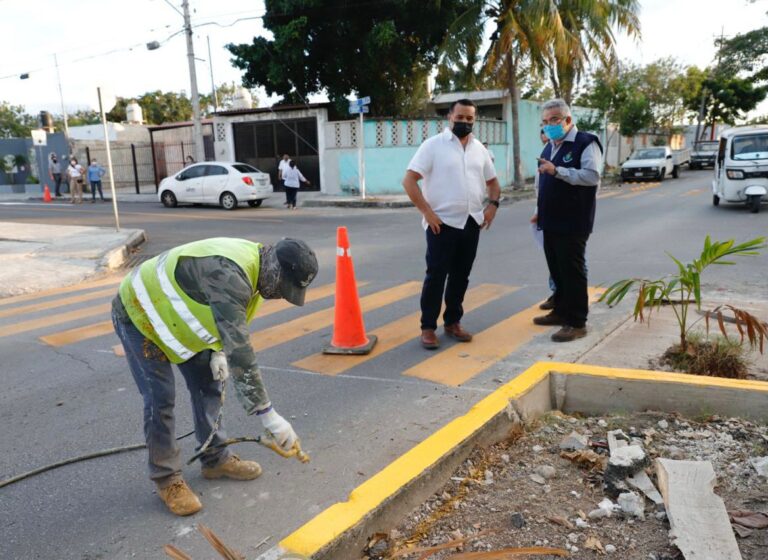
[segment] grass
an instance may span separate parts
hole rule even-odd
[[[680,345],[674,345],[667,350],[662,357],[661,362],[677,371],[700,375],[739,379],[747,379],[750,362],[746,356],[746,350],[738,341],[729,339],[722,336],[708,337],[698,334],[691,334],[687,341],[687,348],[683,351]]]

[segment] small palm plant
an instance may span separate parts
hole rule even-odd
[[[662,305],[670,304],[678,322],[680,338],[679,352],[684,353],[689,350],[688,336],[692,327],[689,316],[691,305],[695,303],[697,310],[701,311],[701,276],[704,270],[711,265],[732,265],[736,263],[728,258],[759,255],[759,250],[766,247],[765,238],[761,237],[736,245],[734,240],[712,242],[708,235],[705,240],[703,250],[699,257],[686,264],[667,253],[678,267],[678,272],[655,280],[638,278],[624,279],[611,285],[599,300],[609,305],[613,305],[623,300],[633,286],[637,284],[639,288],[633,313],[635,320],[643,321],[647,317],[649,321],[654,309],[658,311]],[[768,324],[746,311],[727,305],[705,313],[708,329],[710,316],[716,318],[719,328],[727,339],[727,334],[722,310],[727,309],[735,315],[735,323],[743,343],[746,336],[752,349],[758,348],[762,354],[764,347],[764,342],[768,337]]]

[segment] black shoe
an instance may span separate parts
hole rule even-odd
[[[550,337],[553,342],[569,342],[587,336],[587,331],[586,327],[579,328],[565,325]]]
[[[551,295],[550,297],[539,305],[539,309],[544,310],[553,310],[555,306],[554,297],[554,295]]]
[[[550,314],[536,317],[533,319],[533,323],[537,325],[544,326],[562,326],[565,324],[563,319],[557,315],[553,312],[548,313]]]

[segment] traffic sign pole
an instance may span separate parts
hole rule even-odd
[[[359,139],[358,161],[359,177],[359,189],[363,200],[366,198],[365,171],[364,142],[364,123],[363,112],[360,110],[359,115],[360,130]]]

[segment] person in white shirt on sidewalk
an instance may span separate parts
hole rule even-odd
[[[285,206],[289,206],[289,193],[285,186],[284,179],[285,179],[284,175],[286,171],[290,166],[290,157],[288,154],[284,154],[278,165],[278,179],[280,183],[283,187],[285,191],[286,197]]]
[[[476,106],[470,99],[461,99],[452,104],[448,115],[450,127],[423,142],[411,161],[402,184],[411,200],[423,215],[422,224],[426,232],[427,248],[426,258],[427,270],[421,297],[421,343],[424,348],[435,349],[440,346],[436,331],[444,293],[445,297],[444,328],[447,335],[461,342],[470,342],[473,336],[461,327],[462,307],[478,245],[481,228],[489,228],[494,219],[499,205],[500,187],[489,151],[471,134],[476,115]],[[488,203],[484,203],[487,191]]]
[[[296,209],[296,204],[297,194],[300,187],[300,181],[309,184],[309,182],[296,166],[295,162],[291,160],[287,168],[282,174],[284,186],[286,193],[288,209]]]

